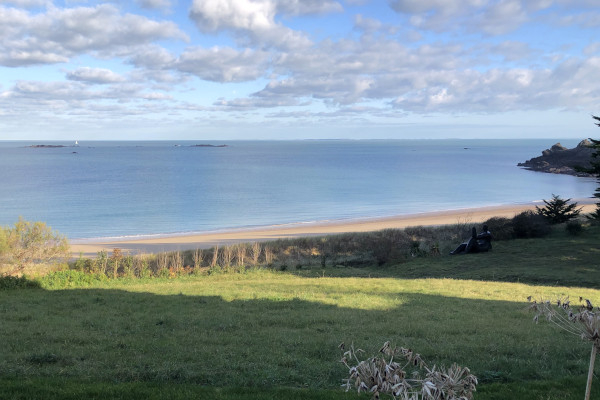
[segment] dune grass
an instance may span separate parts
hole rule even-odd
[[[582,399],[590,346],[546,324],[533,325],[532,316],[526,310],[526,296],[553,298],[560,295],[583,296],[600,303],[598,248],[599,230],[591,229],[576,238],[558,232],[547,238],[496,242],[492,253],[455,257],[446,256],[422,258],[384,268],[337,268],[285,271],[256,270],[243,273],[185,277],[174,279],[123,279],[92,283],[88,287],[51,290],[38,288],[0,291],[0,398],[97,398],[326,399],[359,399],[355,393],[344,393],[340,386],[348,371],[338,362],[340,342],[353,343],[371,355],[386,341],[418,351],[431,363],[467,365],[480,381],[475,399]],[[592,393],[600,393],[597,379]]]

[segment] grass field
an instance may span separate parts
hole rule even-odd
[[[553,299],[558,295],[583,296],[600,303],[600,229],[591,227],[578,237],[557,231],[547,238],[496,242],[492,253],[418,258],[403,264],[369,268],[318,268],[279,272],[265,270],[170,279],[122,279],[63,289],[20,289],[0,291],[0,398],[29,398],[218,399],[345,399],[368,398],[345,392],[339,387],[348,372],[340,362],[339,343],[353,343],[372,356],[385,341],[420,352],[430,364],[458,364],[469,367],[480,380],[475,399],[517,399],[562,400],[583,398],[590,345],[545,323],[534,324],[526,303],[526,296]],[[600,384],[596,378],[591,397],[600,396]]]

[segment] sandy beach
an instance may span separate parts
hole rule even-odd
[[[539,203],[495,206],[423,213],[380,218],[353,220],[331,221],[307,224],[299,224],[279,225],[248,229],[244,229],[171,236],[166,235],[132,240],[93,239],[87,240],[75,240],[71,242],[72,257],[77,257],[81,254],[86,257],[93,257],[100,251],[104,250],[111,252],[115,247],[131,254],[154,253],[166,251],[185,250],[200,248],[208,248],[218,245],[225,245],[242,242],[266,241],[287,238],[345,233],[350,232],[364,232],[392,228],[404,228],[412,226],[430,226],[463,223],[471,223],[477,225],[493,216],[511,218],[515,215],[526,210],[534,210]],[[593,199],[577,199],[578,204],[583,207],[583,213],[592,212],[595,207]]]

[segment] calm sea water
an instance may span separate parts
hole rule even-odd
[[[517,167],[517,163],[538,155],[557,140],[408,140],[378,141],[242,141],[224,142],[228,147],[190,147],[201,142],[82,142],[77,147],[49,148],[30,148],[31,142],[0,142],[0,225],[12,224],[21,216],[28,220],[41,220],[71,238],[119,237],[140,235],[186,233],[281,224],[377,217],[479,206],[522,203],[549,198],[554,193],[564,197],[581,198],[590,197],[597,185],[594,179],[530,172]],[[561,141],[568,147],[575,146],[577,141]],[[71,143],[43,142],[43,144],[67,144]]]

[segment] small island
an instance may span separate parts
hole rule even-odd
[[[228,147],[228,145],[224,144],[219,145],[205,144],[197,144],[189,146],[192,147],[212,147],[219,148]]]
[[[591,142],[586,139],[578,144],[575,148],[569,149],[557,143],[549,149],[542,151],[542,156],[536,157],[516,165],[527,169],[540,172],[572,175],[582,177],[587,177],[592,176],[587,173],[578,171],[576,167],[590,168],[591,155],[595,151],[590,147]]]

